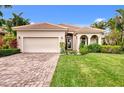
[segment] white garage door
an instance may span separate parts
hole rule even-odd
[[[48,37],[25,37],[23,40],[23,51],[26,52],[57,52],[58,54],[59,50],[59,39],[56,37],[50,37],[52,38]]]

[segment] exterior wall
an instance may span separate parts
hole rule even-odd
[[[103,35],[102,34],[77,34],[77,37],[76,44],[77,42],[76,46],[76,50],[79,51],[80,42],[80,38],[82,35],[86,35],[88,38],[88,45],[92,44],[91,43],[91,37],[94,35],[96,35],[98,38],[98,44],[102,45],[100,44],[102,44],[102,39]]]
[[[50,30],[48,31],[17,31],[17,36],[18,48],[22,49],[21,50],[22,53],[23,51],[23,38],[26,37],[58,37],[59,39],[58,38],[59,42],[65,42],[65,31],[56,31]]]
[[[56,31],[50,30],[46,31],[17,31],[17,36],[18,48],[22,49],[21,50],[22,53],[23,51],[23,42],[24,44],[23,38],[26,37],[58,37],[59,44],[61,42],[65,42],[65,31],[60,31],[54,30]],[[78,35],[73,35],[73,50],[75,50],[79,51],[80,39],[80,38],[82,35],[86,35],[88,38],[88,45],[91,44],[91,40],[90,40],[93,35],[96,35],[98,38],[98,44],[102,45],[100,44],[102,44],[102,39],[103,35],[101,34],[76,34]]]

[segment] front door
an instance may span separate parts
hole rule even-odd
[[[67,49],[72,49],[72,45],[73,45],[72,41],[72,37],[67,37]]]

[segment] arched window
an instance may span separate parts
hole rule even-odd
[[[80,43],[83,43],[84,45],[88,45],[88,37],[86,35],[82,35],[80,38]]]
[[[95,43],[98,44],[98,36],[97,35],[93,35],[90,39],[90,43],[93,44]]]

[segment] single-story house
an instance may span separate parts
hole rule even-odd
[[[52,52],[59,53],[60,51],[60,42],[64,42],[66,46],[66,49],[72,50],[76,50],[79,51],[79,47],[80,43],[82,43],[86,45],[93,44],[93,43],[97,43],[101,45],[102,43],[102,39],[104,35],[104,31],[101,29],[94,28],[88,27],[79,27],[71,25],[63,24],[59,24],[43,23],[38,23],[36,24],[31,24],[22,26],[14,27],[13,29],[17,31],[17,36],[18,48],[22,49],[21,50],[21,52]]]

